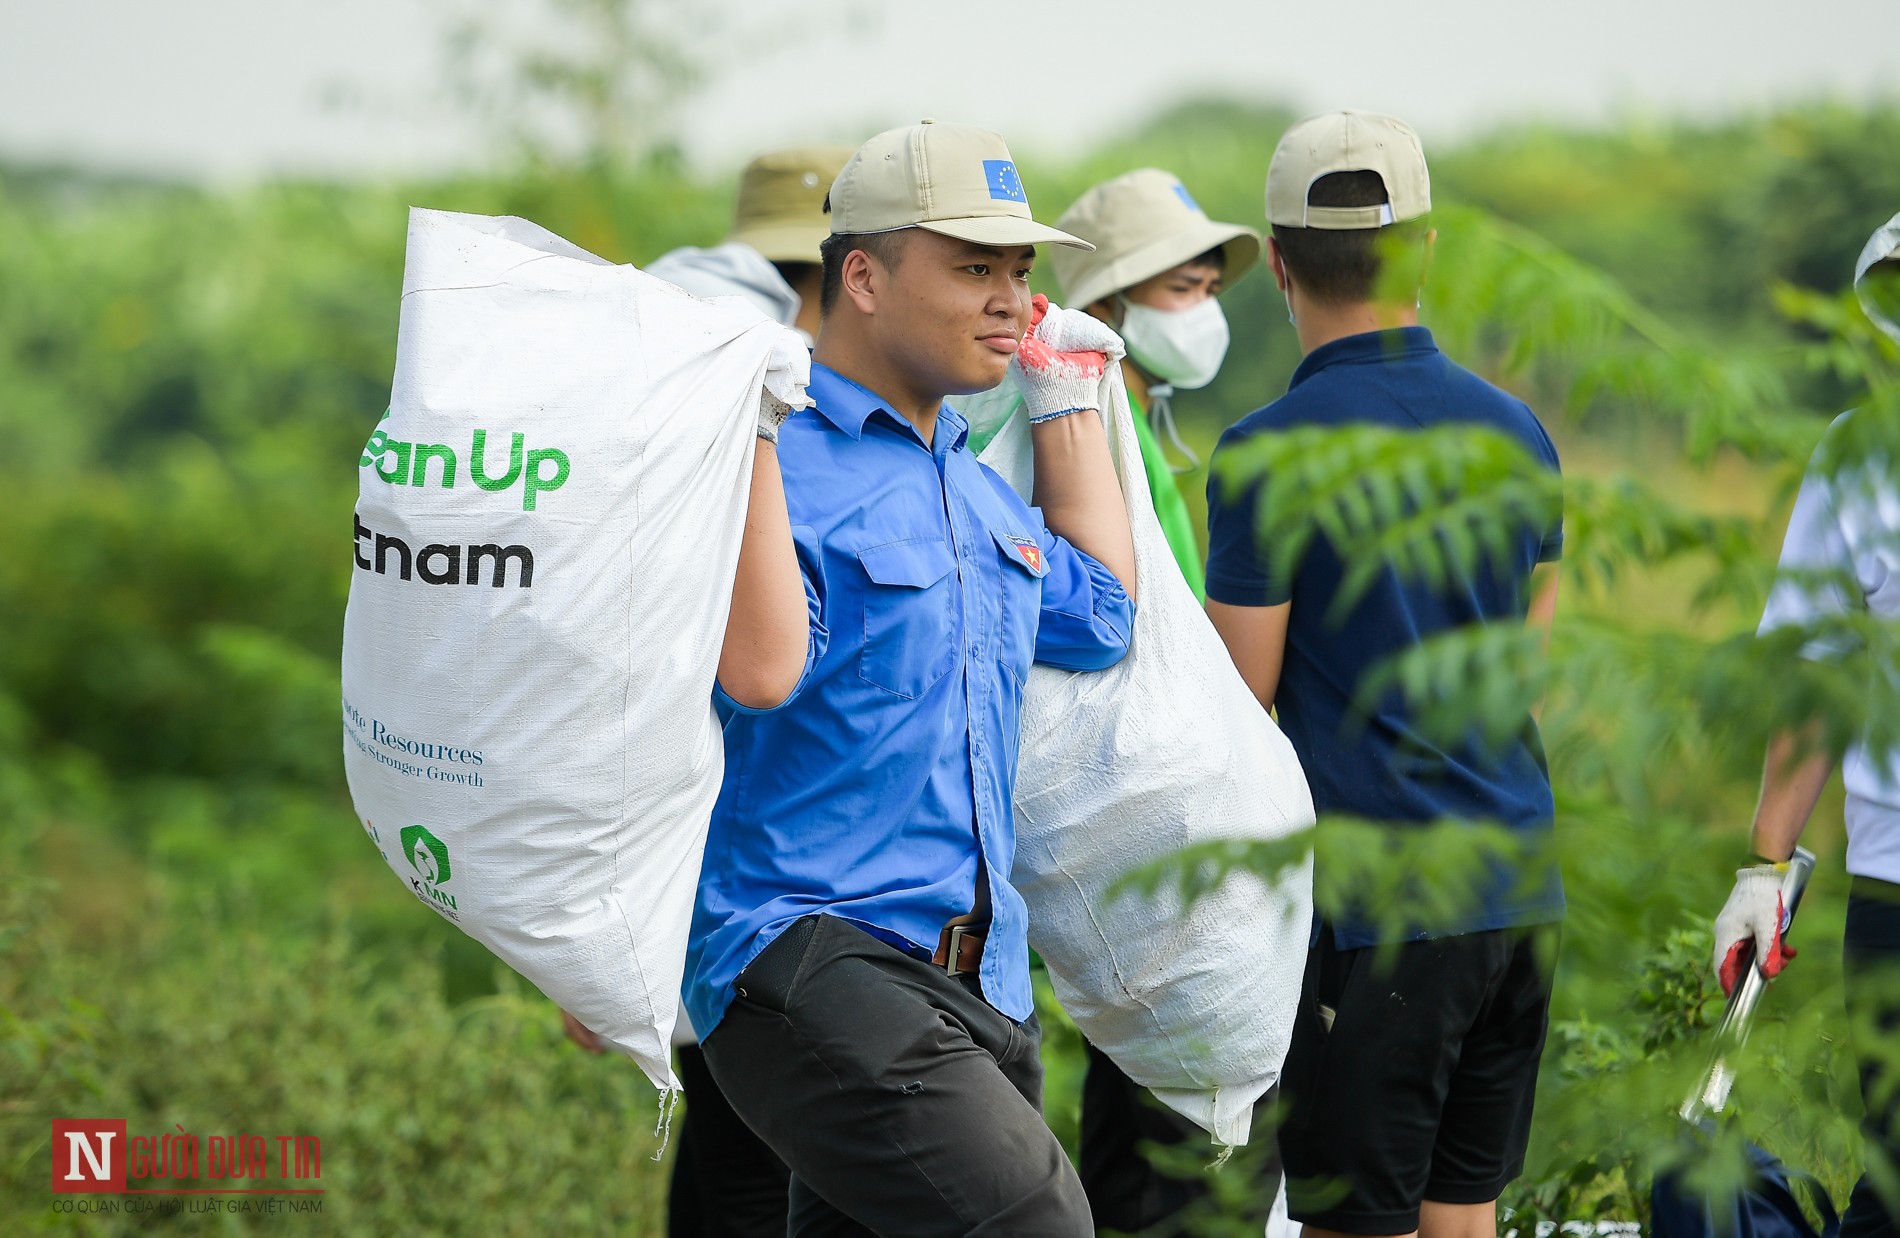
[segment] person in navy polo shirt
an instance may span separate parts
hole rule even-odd
[[[1508,563],[1489,563],[1439,589],[1383,567],[1341,616],[1334,606],[1349,566],[1321,534],[1291,563],[1256,539],[1255,507],[1275,483],[1271,475],[1227,488],[1217,463],[1209,490],[1208,611],[1250,687],[1277,718],[1299,756],[1321,815],[1341,814],[1400,826],[1448,820],[1496,823],[1520,832],[1527,858],[1487,875],[1478,904],[1434,918],[1328,910],[1317,924],[1282,1087],[1290,1109],[1279,1134],[1291,1215],[1315,1238],[1333,1233],[1464,1238],[1495,1235],[1495,1200],[1522,1168],[1546,1020],[1562,887],[1546,846],[1555,809],[1538,731],[1530,715],[1510,743],[1446,746],[1421,732],[1397,691],[1366,706],[1355,698],[1368,671],[1434,634],[1469,624],[1551,622],[1562,539],[1560,510],[1512,528]],[[1428,173],[1416,134],[1391,117],[1342,111],[1303,120],[1284,135],[1268,168],[1269,264],[1285,295],[1304,355],[1285,396],[1239,421],[1220,440],[1218,463],[1254,438],[1302,427],[1382,426],[1407,432],[1467,424],[1513,436],[1540,465],[1558,471],[1554,445],[1529,407],[1448,360],[1417,321],[1417,297],[1432,243]]]
[[[712,1074],[740,1117],[791,1167],[791,1234],[1089,1236],[1093,1228],[1079,1180],[1040,1114],[1039,1030],[1033,1014],[1024,902],[1009,882],[1015,840],[1011,808],[1023,684],[1034,662],[1082,672],[1107,668],[1126,654],[1134,615],[1134,546],[1094,390],[1119,340],[1086,313],[1053,309],[1027,290],[1035,243],[1087,244],[1036,222],[1003,140],[984,130],[926,123],[875,136],[849,160],[829,192],[830,236],[823,245],[822,322],[809,390],[817,403],[762,440],[752,506],[717,683],[726,757],[690,938],[684,995]],[[1034,508],[969,452],[966,424],[944,398],[993,387],[1015,366],[1034,442]]]

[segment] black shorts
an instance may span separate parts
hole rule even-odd
[[[1494,1200],[1520,1172],[1528,1142],[1538,1065],[1545,1040],[1558,926],[1547,925],[1352,950],[1336,950],[1328,929],[1312,949],[1281,1087],[1290,1108],[1279,1137],[1292,1219],[1348,1234],[1406,1235],[1418,1228],[1421,1201],[1476,1205]]]

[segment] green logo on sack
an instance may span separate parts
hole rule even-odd
[[[570,462],[565,452],[555,448],[528,450],[524,433],[511,432],[505,469],[490,471],[499,467],[500,445],[491,446],[487,429],[474,429],[467,459],[469,478],[481,489],[497,493],[521,484],[523,511],[536,511],[538,494],[560,489],[569,478]],[[458,456],[448,445],[406,442],[392,438],[380,427],[370,436],[359,459],[359,468],[373,468],[377,476],[389,484],[424,487],[430,484],[431,462],[435,462],[434,479],[439,488],[454,489],[458,479]],[[387,421],[391,414],[387,409],[381,420]]]
[[[454,896],[439,888],[449,881],[451,873],[450,855],[447,846],[423,825],[416,824],[402,827],[398,839],[407,858],[421,877],[410,879],[417,896],[451,913],[457,906]]]

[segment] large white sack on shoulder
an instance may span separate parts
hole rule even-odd
[[[1017,843],[1012,881],[1028,904],[1031,942],[1048,968],[1056,995],[1085,1036],[1134,1079],[1228,1146],[1246,1143],[1253,1104],[1280,1077],[1300,990],[1311,917],[1311,864],[1283,871],[1271,880],[1239,873],[1188,907],[1167,887],[1153,897],[1110,891],[1122,877],[1194,844],[1225,840],[1276,840],[1312,826],[1315,816],[1305,778],[1289,743],[1248,690],[1173,558],[1153,509],[1119,365],[1110,364],[1100,391],[1134,535],[1140,594],[1129,655],[1107,671],[1077,674],[1037,665],[1025,686],[1019,770],[1014,797]],[[1028,499],[1033,485],[1033,458],[1026,418],[1013,415],[980,456]]]
[[[796,337],[739,299],[700,301],[631,267],[612,265],[523,220],[412,211],[392,404],[363,453],[343,662],[346,772],[358,814],[387,862],[419,899],[484,945],[605,1039],[631,1055],[659,1088],[675,1087],[668,1054],[707,822],[722,778],[723,746],[710,698],[743,528],[761,389],[803,408],[809,359]]]

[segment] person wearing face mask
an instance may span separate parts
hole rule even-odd
[[[1200,464],[1175,429],[1171,403],[1174,392],[1202,388],[1215,378],[1229,345],[1229,330],[1217,296],[1253,269],[1260,257],[1260,236],[1248,227],[1210,220],[1177,176],[1148,167],[1129,172],[1089,189],[1062,216],[1058,226],[1095,244],[1095,251],[1058,251],[1051,260],[1066,301],[1115,327],[1128,347],[1123,366],[1143,462],[1160,523],[1185,577],[1200,599],[1204,594],[1202,556],[1191,517],[1174,478],[1177,472],[1190,472]],[[1169,445],[1181,462],[1170,461]]]
[[[743,296],[774,320],[799,332],[810,347],[819,327],[820,245],[829,230],[822,208],[826,192],[854,150],[853,146],[814,145],[764,153],[751,161],[742,172],[732,228],[724,242],[709,248],[685,247],[668,252],[643,268],[650,274],[670,282],[699,297]]]
[[[1209,220],[1177,176],[1150,167],[1126,173],[1087,190],[1061,218],[1057,226],[1096,245],[1094,252],[1056,250],[1050,258],[1067,301],[1116,328],[1128,346],[1123,365],[1141,455],[1159,521],[1181,570],[1199,599],[1204,593],[1201,554],[1191,517],[1175,480],[1176,470],[1190,471],[1199,464],[1175,432],[1170,401],[1175,390],[1197,389],[1212,381],[1226,354],[1230,336],[1217,296],[1255,267],[1262,249],[1259,235],[1248,227]],[[1156,1167],[1143,1149],[1150,1145],[1206,1148],[1207,1135],[1193,1122],[1158,1102],[1091,1044],[1082,1101],[1079,1171],[1098,1229],[1155,1235],[1180,1232],[1190,1206],[1209,1192],[1200,1175],[1175,1176]],[[1278,1161],[1261,1166],[1258,1217],[1263,1224],[1274,1194]],[[1171,462],[1165,438],[1183,463]]]

